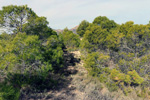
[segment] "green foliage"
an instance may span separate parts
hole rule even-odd
[[[0,88],[1,86],[0,93],[0,98],[1,96],[0,100],[19,100],[20,94],[20,93],[19,89],[15,88],[11,85],[9,85],[5,83],[0,83]]]
[[[93,68],[94,67],[96,67],[97,63],[96,65],[96,61],[98,58],[98,52],[94,52],[96,53],[89,54],[87,55],[87,59],[85,59],[85,63],[86,65],[85,66]]]
[[[20,94],[22,87],[31,86],[31,88],[41,89],[50,88],[54,82],[49,76],[51,71],[52,72],[58,70],[62,67],[63,67],[63,52],[62,48],[64,47],[63,40],[63,38],[58,36],[55,31],[48,27],[48,22],[45,17],[39,17],[29,8],[25,5],[26,6],[19,6],[9,5],[11,6],[6,6],[1,10],[0,11],[0,26],[5,27],[7,27],[13,32],[17,34],[8,34],[4,33],[0,35],[0,77],[3,77],[3,79],[0,83],[0,93],[1,97],[0,99],[7,100],[18,100],[20,96]],[[77,36],[73,34],[70,38],[74,38],[73,41],[75,45],[79,46],[79,41],[80,43],[78,36]]]
[[[40,41],[38,40],[38,36],[28,36],[24,33],[19,33],[12,39],[14,40],[10,41],[9,40],[2,44],[1,47],[4,50],[0,51],[1,55],[2,60],[1,58],[0,61],[1,59],[0,68],[0,69],[6,71],[11,72],[15,72],[13,71],[24,73],[27,69],[31,71],[30,67],[28,66],[30,66],[36,62],[38,61],[38,62],[42,59],[43,59],[42,57],[40,45]]]
[[[139,76],[137,72],[134,70],[133,71],[129,71],[128,74],[128,76],[129,74],[131,78],[133,83],[136,84],[142,84],[144,80],[143,78]]]
[[[48,86],[44,85],[46,82],[45,82],[48,76],[50,71],[54,71],[57,69],[58,69],[63,66],[63,53],[62,46],[59,40],[59,37],[55,35],[52,35],[52,36],[48,38],[47,43],[44,47],[44,44],[43,46],[37,35],[27,35],[24,33],[19,33],[12,37],[10,35],[4,34],[0,35],[1,40],[0,41],[0,65],[1,75],[2,77],[6,77],[6,82],[8,82],[10,86],[7,86],[11,88],[4,88],[1,92],[5,99],[7,97],[11,99],[10,100],[19,100],[17,99],[12,99],[10,98],[18,98],[19,96],[20,91],[21,87],[27,84],[32,85],[39,85],[39,81],[42,85],[37,87],[43,88]],[[11,93],[7,93],[8,89],[10,92]],[[48,82],[50,84],[51,81]]]
[[[78,35],[74,34],[71,30],[70,32],[67,28],[65,29],[64,30],[62,34],[63,40],[63,41],[66,47],[70,48],[74,48],[74,49],[79,47],[80,43],[80,39]]]
[[[0,77],[4,77],[5,81],[0,83],[0,91],[1,99],[6,100],[18,100],[20,95],[20,89],[24,86],[29,85],[35,87],[39,89],[51,86],[52,81],[47,79],[49,78],[50,72],[58,72],[63,66],[63,48],[74,50],[80,47],[81,50],[84,55],[82,55],[84,61],[84,65],[88,71],[90,75],[96,77],[107,86],[110,91],[115,91],[119,88],[123,90],[124,94],[127,95],[132,91],[132,86],[138,86],[142,88],[140,92],[138,90],[137,94],[142,97],[142,94],[145,98],[147,91],[144,87],[149,87],[150,65],[150,51],[150,25],[140,25],[136,24],[132,21],[127,22],[124,24],[119,25],[113,21],[104,16],[99,16],[94,19],[93,23],[90,23],[85,20],[81,22],[77,30],[78,35],[67,29],[68,28],[64,29],[63,33],[58,35],[48,26],[48,22],[46,18],[37,16],[35,12],[30,8],[26,6],[20,6],[12,5],[3,7],[0,11],[0,27],[6,27],[15,34],[8,34],[4,33],[0,35]],[[80,37],[83,37],[81,41],[80,42]],[[38,86],[40,82],[42,85]],[[48,82],[50,84],[44,84]]]
[[[104,50],[106,47],[106,40],[105,42],[107,35],[108,37],[108,33],[107,30],[103,29],[99,26],[98,25],[90,24],[89,27],[88,27],[86,32],[85,33],[82,41],[87,44],[84,45],[83,43],[84,48],[83,46],[83,48],[89,49],[86,51],[91,51],[89,52],[93,51],[97,51],[95,50],[100,49]]]
[[[79,37],[83,37],[84,33],[85,35],[86,28],[90,25],[88,24],[90,23],[85,20],[83,20],[80,24],[77,30],[77,33],[81,36]]]
[[[13,31],[15,33],[22,32],[22,33],[24,32],[31,35],[38,35],[40,39],[44,39],[50,36],[51,35],[56,35],[56,31],[55,33],[50,27],[49,29],[48,24],[49,24],[45,17],[38,17],[34,11],[32,11],[32,9],[28,7],[27,6],[27,5],[20,6],[14,5],[10,5],[8,6],[4,6],[2,10],[0,10],[0,25],[3,27],[7,27],[11,32]]]
[[[111,72],[110,77],[115,81],[123,81],[125,77],[126,76],[118,71],[119,70],[113,69]]]
[[[95,67],[99,68],[103,67],[102,64],[103,66],[106,62],[107,64],[107,62],[109,58],[109,56],[107,55],[101,54],[103,53],[94,52],[92,53],[87,55],[87,59],[85,59],[85,63],[86,65],[85,66],[93,68]]]
[[[131,89],[127,89],[130,87],[130,88],[135,87],[140,87],[142,91],[144,86],[145,87],[149,87],[149,83],[150,69],[149,64],[150,66],[150,60],[149,62],[150,56],[149,52],[150,48],[150,25],[140,25],[136,24],[135,25],[133,21],[130,21],[120,25],[116,24],[113,20],[109,20],[107,17],[103,16],[99,16],[94,19],[93,23],[89,23],[88,28],[87,26],[82,34],[84,34],[82,40],[80,44],[81,50],[83,55],[82,56],[84,61],[84,65],[87,69],[90,75],[97,77],[101,82],[106,83],[106,85],[110,91],[113,91],[118,89],[119,88],[122,90],[125,95],[129,94]],[[110,69],[106,72],[105,70],[106,68]],[[139,93],[141,95],[142,93],[143,92]],[[147,83],[143,83],[146,82],[147,80]]]
[[[44,54],[45,59],[43,60],[50,63],[51,64],[52,64],[53,69],[57,70],[62,67],[63,67],[63,50],[62,49],[63,45],[59,39],[59,37],[55,35],[53,35],[48,38]]]
[[[144,79],[138,75],[138,74],[135,70],[131,71],[128,72],[127,75],[119,72],[118,70],[114,69],[111,71],[110,77],[112,77],[110,78],[117,82],[123,82],[129,85],[132,83],[135,84],[139,85],[143,83],[144,81]]]
[[[119,49],[121,40],[124,36],[121,32],[120,34],[118,30],[112,30],[111,29],[110,34],[108,34],[107,38],[106,36],[107,48],[109,48],[111,50],[115,51]]]
[[[30,19],[27,24],[26,22],[23,26],[23,32],[25,32],[29,35],[38,35],[40,39],[44,39],[50,36],[51,35],[56,35],[56,34],[52,29],[48,27],[48,23],[49,24],[45,17],[38,17],[36,18]]]
[[[100,72],[101,74],[103,70],[106,66],[103,65],[106,65],[109,58],[109,56],[107,55],[101,54],[103,53],[94,52],[92,53],[87,55],[86,59],[84,60],[84,64],[86,65],[84,65],[87,69],[91,75],[95,76],[99,76]]]
[[[110,74],[110,78],[118,83],[123,82],[124,82],[125,85],[125,83],[129,85],[131,84],[131,77],[130,76],[123,73],[121,73],[117,70],[115,69],[113,69]]]
[[[120,28],[120,32],[124,34],[125,37],[123,38],[122,45],[120,48],[123,48],[127,50],[125,52],[135,53],[134,54],[135,57],[139,57],[145,54],[149,48],[149,44],[147,44],[149,40],[150,36],[149,34],[150,30],[149,30],[148,26],[144,25],[134,25],[134,23],[132,22],[128,22],[126,23],[121,25]]]
[[[103,68],[100,75],[99,74],[99,78],[100,82],[101,82],[105,83],[109,81],[109,77],[111,70],[108,68]]]
[[[134,90],[130,87],[127,87],[126,89],[125,87],[123,91],[126,96],[129,96],[127,95],[133,91]]]
[[[93,23],[98,25],[101,26],[102,29],[106,29],[109,30],[113,28],[116,28],[117,26],[117,25],[113,20],[109,20],[106,16],[99,16],[95,18],[93,22]]]
[[[112,92],[117,91],[119,87],[117,86],[115,82],[111,81],[109,82],[107,82],[106,85],[109,91]]]
[[[27,5],[20,6],[14,5],[8,5],[10,6],[5,6],[1,9],[3,10],[0,10],[0,26],[6,27],[10,27],[8,28],[12,30],[17,30],[17,32],[22,32],[22,30],[23,24],[24,24],[29,21],[32,17],[32,19],[37,17],[37,15],[33,12],[31,8],[27,7]]]

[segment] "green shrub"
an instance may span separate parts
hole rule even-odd
[[[108,78],[108,75],[105,73],[102,74],[101,73],[99,78],[100,82],[107,82]]]
[[[77,34],[79,34],[81,38],[82,36],[83,38],[84,33],[85,35],[86,28],[90,25],[88,24],[90,23],[85,20],[83,20],[80,24],[78,28],[77,29]]]
[[[115,81],[118,82],[126,82],[130,81],[130,77],[125,75],[125,74],[119,72],[118,70],[114,69],[113,69],[110,74],[110,78]]]
[[[123,90],[123,91],[126,96],[133,91],[131,87],[125,87]]]
[[[128,74],[129,76],[130,74],[131,80],[132,83],[140,85],[141,84],[144,82],[144,79],[138,75],[138,74],[134,69],[133,71],[129,71]]]
[[[15,88],[11,85],[9,85],[5,83],[1,83],[0,85],[1,87],[0,92],[0,96],[2,100],[19,100],[20,92],[21,91],[17,88]]]
[[[108,89],[110,92],[117,91],[119,87],[117,86],[115,82],[111,81],[112,82],[107,82],[106,85]]]
[[[66,30],[65,28],[62,34],[63,40],[63,42],[67,48],[71,48],[75,49],[79,47],[80,43],[80,39],[78,35],[73,33],[74,32],[70,31],[66,28]]]

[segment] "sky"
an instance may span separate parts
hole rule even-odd
[[[39,16],[45,16],[49,22],[49,26],[54,29],[63,29],[67,27],[70,28],[72,28],[78,25],[79,25],[82,20],[86,20],[90,22],[92,22],[94,19],[95,18],[99,16],[105,16],[112,20],[113,20],[119,24],[126,23],[124,22],[130,21],[134,21],[135,24],[148,24],[150,20],[150,0],[0,0],[0,10],[1,10],[3,6],[12,5],[26,5],[26,4]]]

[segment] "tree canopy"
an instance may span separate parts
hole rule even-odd
[[[85,20],[83,20],[80,24],[78,28],[77,27],[77,32],[82,38],[85,33],[86,29],[89,25],[89,22]]]
[[[109,20],[106,16],[99,16],[95,18],[93,22],[93,24],[96,24],[102,27],[102,29],[106,29],[109,30],[113,28],[117,27],[117,25],[113,20]]]
[[[31,35],[38,35],[40,39],[43,39],[48,37],[53,34],[53,35],[57,33],[55,32],[49,27],[48,26],[49,23],[48,22],[45,17],[40,17],[30,8],[26,5],[20,6],[14,5],[10,5],[8,6],[4,6],[0,12],[0,26],[7,29],[8,30],[9,30],[14,33],[22,32],[22,33],[24,32]]]
[[[8,34],[6,33],[0,34],[0,88],[0,99],[5,100],[17,100],[19,99],[22,87],[27,85],[31,86],[32,85],[36,86],[38,83],[38,87],[43,88],[43,84],[47,83],[46,82],[46,79],[51,79],[48,77],[50,73],[59,71],[63,66],[63,43],[61,42],[61,38],[57,35],[55,31],[48,27],[48,22],[45,17],[38,17],[31,8],[30,8],[25,5],[21,6],[11,5],[10,6],[6,6],[1,9],[3,10],[0,10],[0,26],[9,29],[14,33],[12,34]],[[1,78],[5,79],[3,80],[5,81],[1,81]],[[39,84],[40,81],[40,86]]]
[[[22,32],[22,30],[23,24],[27,23],[29,19],[30,21],[31,17],[32,19],[37,17],[36,13],[30,8],[26,6],[28,5],[19,6],[15,5],[11,5],[9,6],[5,6],[1,9],[3,10],[0,10],[0,26],[5,27],[12,30],[17,30],[18,32]]]
[[[135,91],[132,93],[139,95],[143,95],[146,99],[150,94],[149,92],[150,82],[150,23],[146,25],[136,24],[132,21],[127,22],[119,25],[115,21],[111,20],[105,16],[100,16],[96,17],[92,23],[85,20],[81,22],[77,30],[77,35],[65,27],[62,33],[57,34],[53,29],[48,26],[49,22],[48,22],[46,17],[42,16],[38,16],[33,10],[26,5],[21,6],[14,5],[4,6],[0,12],[0,27],[6,28],[10,30],[14,34],[7,34],[6,32],[0,35],[0,100],[19,100],[24,89],[33,89],[39,93],[46,91],[51,88],[51,84],[55,84],[54,89],[57,82],[60,86],[60,81],[56,82],[52,78],[58,78],[58,80],[62,80],[57,76],[64,76],[64,74],[70,74],[66,69],[66,67],[70,67],[70,63],[79,62],[80,60],[82,61],[76,65],[80,67],[84,67],[89,72],[87,76],[91,75],[95,79],[100,81],[103,85],[103,86],[107,87],[110,93],[117,90],[122,91],[122,93],[126,95],[132,91]],[[72,59],[73,56],[69,57],[75,49],[76,50],[81,53],[81,57],[78,59]],[[83,73],[79,73],[81,77]],[[38,91],[42,88],[44,90]],[[81,66],[83,62],[83,66]]]
[[[66,47],[71,48],[75,48],[79,47],[80,43],[80,39],[78,35],[75,34],[71,31],[66,28],[65,28],[62,34],[63,42],[64,43]]]
[[[99,16],[94,19],[93,23],[89,23],[88,27],[84,30],[84,33],[83,38],[80,44],[82,55],[83,61],[84,59],[84,65],[92,76],[97,77],[100,81],[105,83],[110,91],[114,91],[118,89],[119,88],[123,90],[126,94],[126,86],[139,86],[145,82],[149,81],[149,78],[146,77],[150,75],[149,73],[150,69],[148,60],[150,56],[149,49],[150,51],[150,44],[149,46],[150,40],[150,28],[149,24],[147,25],[140,25],[136,24],[132,21],[127,22],[120,25],[111,20],[104,16]],[[148,87],[146,86],[144,85],[144,87]]]

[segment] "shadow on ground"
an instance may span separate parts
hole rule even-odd
[[[73,85],[72,87],[71,84],[72,78],[69,76],[76,74],[78,71],[74,68],[75,64],[80,62],[80,59],[76,58],[75,58],[73,53],[70,53],[65,50],[64,51],[64,67],[56,72],[57,73],[50,73],[49,77],[44,82],[39,80],[36,84],[32,84],[31,86],[24,88],[21,89],[21,93],[20,100],[74,100],[74,97],[75,95],[73,91],[76,89]]]

